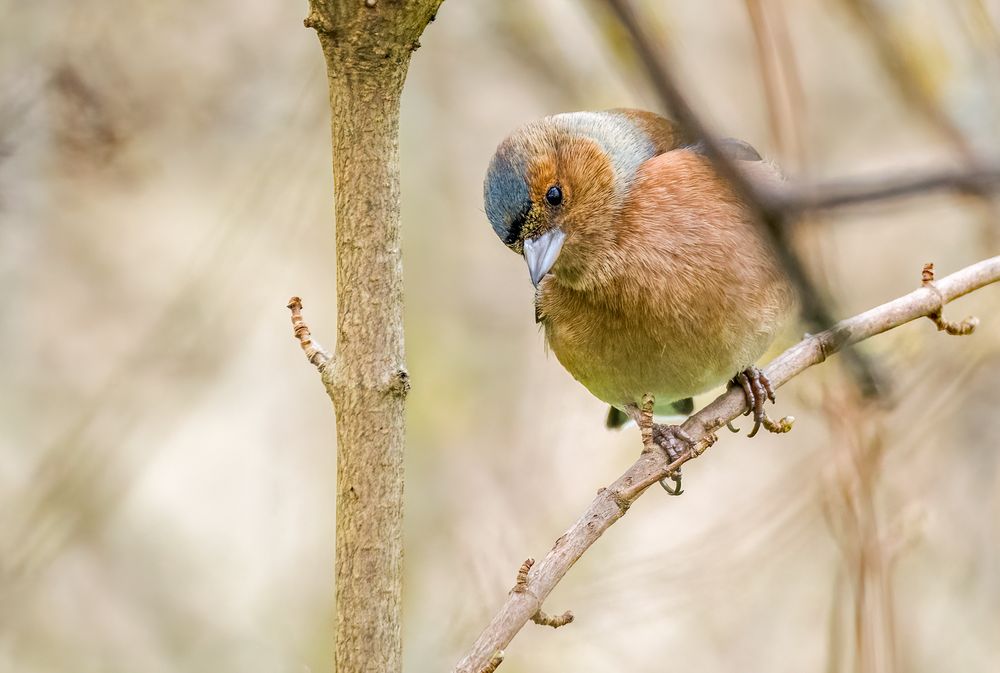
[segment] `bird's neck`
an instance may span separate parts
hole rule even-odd
[[[555,279],[561,286],[580,292],[615,295],[619,291],[623,282],[628,282],[631,252],[627,248],[627,240],[622,238],[610,225],[602,228],[600,237],[581,237],[564,251],[570,254],[562,255],[554,270]]]

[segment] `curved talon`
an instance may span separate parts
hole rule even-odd
[[[682,479],[679,468],[676,472],[662,479],[658,482],[667,493],[672,496],[679,496],[684,492],[681,483],[681,479]],[[674,488],[669,487],[665,482],[668,478],[672,480],[674,484]]]
[[[742,415],[746,416],[750,414],[753,408],[753,404],[754,396],[749,379],[746,372],[741,372],[732,380],[741,386],[748,404],[748,408]]]
[[[679,459],[683,452],[687,450],[695,444],[694,440],[679,426],[673,425],[663,425],[655,424],[652,428],[652,439],[654,444],[664,451],[669,462],[672,463]],[[682,476],[679,467],[658,482],[668,494],[675,496],[683,493],[681,482]],[[669,478],[675,483],[673,489],[664,482]]]
[[[791,425],[781,422],[775,422],[768,418],[764,409],[765,402],[769,400],[774,404],[775,398],[773,387],[765,374],[755,367],[751,366],[736,375],[732,381],[732,385],[738,385],[742,388],[746,400],[747,408],[743,415],[753,415],[754,423],[752,430],[748,433],[748,437],[754,437],[762,426],[771,432],[787,432]],[[735,430],[731,423],[726,423],[730,430]]]
[[[732,421],[727,421],[726,424],[727,429],[731,432],[737,435],[740,431],[740,429],[733,425]]]
[[[762,372],[758,370],[758,378],[766,394],[768,399],[772,404],[776,404],[776,397],[771,383],[768,377]]]

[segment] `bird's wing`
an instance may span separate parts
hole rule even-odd
[[[653,143],[656,154],[662,154],[683,147],[691,145],[693,140],[685,135],[677,124],[666,118],[654,113],[640,109],[618,108],[610,112],[624,115],[630,119],[634,124],[644,132]]]
[[[627,116],[644,131],[654,143],[658,155],[680,148],[689,148],[702,155],[706,154],[703,143],[685,134],[676,123],[658,114],[638,109],[620,108],[612,111]],[[762,156],[753,146],[742,140],[727,137],[718,139],[718,144],[725,155],[732,160],[747,161],[763,161]]]
[[[719,147],[724,155],[731,160],[737,161],[763,161],[762,157],[758,151],[746,141],[728,137],[717,140]],[[701,155],[707,155],[706,149],[703,143],[700,141],[690,146],[691,149]]]

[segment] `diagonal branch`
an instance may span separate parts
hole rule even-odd
[[[645,452],[610,486],[601,490],[580,518],[558,540],[542,561],[519,574],[520,591],[513,591],[471,648],[454,669],[454,673],[478,673],[486,668],[533,616],[538,614],[545,599],[573,565],[608,528],[624,515],[630,506],[645,490],[665,477],[681,465],[703,453],[715,440],[715,431],[747,409],[741,390],[730,389],[690,418],[681,426],[697,443],[669,465],[664,453]],[[957,298],[1000,280],[1000,255],[977,263],[937,281],[925,272],[922,286],[913,292],[836,324],[828,330],[805,338],[770,363],[765,371],[773,386],[778,387],[813,365],[820,363],[843,348],[923,317],[940,317],[944,305]]]

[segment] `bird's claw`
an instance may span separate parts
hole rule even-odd
[[[764,403],[769,400],[775,404],[775,397],[772,385],[767,376],[757,368],[752,366],[736,375],[732,381],[732,385],[742,387],[748,408],[744,415],[753,414],[754,425],[748,436],[753,438],[762,426],[769,431],[775,433],[784,433],[790,431],[794,417],[784,417],[776,422],[769,418],[764,410]],[[733,429],[731,422],[728,428]]]
[[[672,463],[679,459],[684,452],[695,445],[694,441],[680,426],[656,424],[652,425],[652,443],[665,452],[669,462]],[[676,496],[684,493],[681,485],[682,475],[679,467],[659,482],[661,486],[668,494]],[[668,486],[666,482],[668,478],[673,482],[673,487]]]

